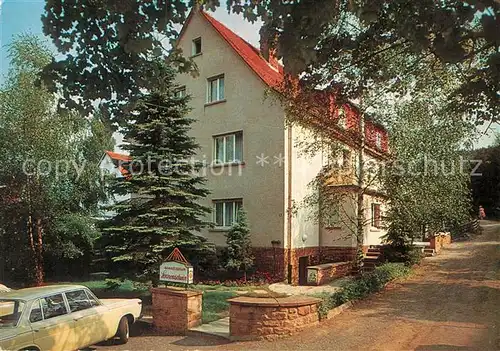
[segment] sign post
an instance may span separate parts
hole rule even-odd
[[[187,261],[178,248],[175,248],[171,254],[167,258],[165,262],[161,264],[160,269],[160,281],[165,282],[169,282],[185,284],[186,290],[188,285],[189,284],[193,284],[193,278],[194,274],[193,270],[193,266]]]

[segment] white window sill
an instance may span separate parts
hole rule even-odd
[[[205,103],[204,107],[205,106],[206,107],[214,105],[221,103],[225,103],[226,101],[226,99],[221,99],[223,100],[219,100]]]
[[[212,168],[230,167],[233,166],[241,166],[245,165],[245,162],[228,162],[226,163],[213,163],[209,166]]]
[[[232,228],[230,227],[216,227],[212,228],[209,228],[208,232],[227,232]]]

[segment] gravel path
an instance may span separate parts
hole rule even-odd
[[[390,284],[384,291],[357,304],[351,309],[331,320],[320,324],[317,328],[277,342],[251,342],[226,344],[223,340],[205,338],[145,336],[133,337],[127,345],[106,347],[111,350],[197,350],[205,349],[230,350],[433,350],[500,350],[500,224],[485,222],[484,233],[471,241],[455,243],[436,257],[428,258],[423,266],[419,267],[411,278],[401,283]]]

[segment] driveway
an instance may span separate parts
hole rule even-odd
[[[211,338],[144,336],[132,337],[128,345],[107,347],[111,350],[203,350],[207,349],[228,350],[411,350],[500,350],[500,223],[483,221],[484,233],[471,241],[454,243],[438,256],[426,259],[425,264],[418,268],[412,277],[401,283],[391,284],[382,292],[357,304],[353,308],[331,320],[320,324],[316,329],[276,342],[251,342],[227,344],[221,340]]]

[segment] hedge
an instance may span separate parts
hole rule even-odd
[[[320,318],[324,318],[328,313],[328,311],[349,301],[361,299],[367,297],[369,294],[380,291],[388,282],[398,278],[404,278],[410,274],[411,268],[401,263],[387,263],[376,268],[373,272],[366,273],[355,279],[347,282],[341,286],[341,290],[334,293],[325,293],[317,295],[322,301],[319,306],[319,312]]]

